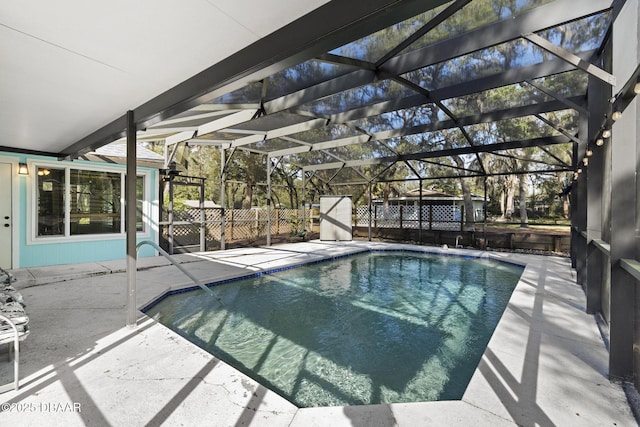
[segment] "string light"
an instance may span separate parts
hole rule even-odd
[[[604,143],[603,139],[602,138],[598,138],[595,143],[597,147],[598,146],[602,146]]]
[[[591,150],[587,150],[586,152],[586,156],[589,157],[591,157],[593,155],[593,151]]]
[[[605,138],[610,138],[611,136],[611,130],[609,129],[604,129],[602,133],[602,137]]]
[[[613,121],[615,121],[619,119],[621,117],[622,113],[619,111],[614,111],[611,117]]]
[[[584,166],[588,166],[588,159],[586,156],[583,160],[583,162]]]
[[[640,81],[638,82],[634,85],[634,89],[633,90],[636,95],[640,94]]]

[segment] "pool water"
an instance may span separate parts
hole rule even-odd
[[[485,259],[435,255],[409,252],[369,252],[335,260],[217,285],[212,288],[221,302],[199,290],[170,295],[146,310],[147,314],[209,352],[301,407],[334,406],[461,399],[471,377],[522,273],[522,267]]]

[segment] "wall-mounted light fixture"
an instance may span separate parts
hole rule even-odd
[[[18,174],[21,175],[27,175],[29,174],[28,167],[26,163],[19,163],[18,168]]]

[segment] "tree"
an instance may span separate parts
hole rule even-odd
[[[363,181],[390,181],[374,188],[375,193],[387,200],[393,189],[392,181],[419,177],[423,179],[458,176],[455,187],[450,179],[439,181],[436,186],[463,194],[467,225],[473,224],[472,192],[479,182],[473,178],[486,172],[492,185],[491,198],[497,201],[502,217],[509,217],[513,212],[516,198],[520,199],[521,224],[526,224],[526,176],[523,172],[536,173],[544,163],[571,162],[571,145],[567,144],[539,149],[523,149],[473,155],[455,155],[442,158],[349,169],[318,170],[306,178],[307,187],[319,194],[335,191],[352,193],[359,198],[368,193]],[[550,55],[523,39],[518,39],[390,78],[384,77],[374,82],[313,101],[294,110],[281,113],[273,122],[284,128],[292,117],[314,116],[323,118],[392,99],[402,99],[419,93],[427,97],[433,90],[543,61]],[[490,144],[553,134],[547,124],[534,117],[517,119],[373,141],[292,155],[272,173],[272,198],[297,207],[302,176],[296,164],[317,164],[464,147],[476,144]],[[219,102],[261,104],[264,116],[257,119],[255,129],[269,129],[269,101],[344,74],[360,64],[365,68],[379,66],[380,76],[385,76],[384,61],[378,62],[448,5],[443,5],[330,52],[358,60],[330,63],[324,59],[313,59],[289,68],[220,98]],[[374,116],[342,123],[329,123],[323,128],[309,130],[281,139],[255,143],[250,148],[267,151],[274,146],[288,147],[294,139],[312,146],[316,143],[436,122],[468,115],[550,100],[546,93],[527,83],[521,83],[449,100],[435,99],[421,106],[380,113]],[[469,3],[456,13],[421,37],[405,50],[431,45],[446,38],[520,13],[546,1],[495,0]],[[242,203],[246,208],[265,199],[266,166],[264,156],[238,151],[230,162],[228,178],[236,182],[227,186],[230,204],[242,192]],[[540,32],[542,36],[574,52],[589,49],[599,45],[602,32],[591,29],[601,28],[608,17],[602,14]],[[579,71],[538,79],[534,82],[564,97],[585,92],[585,74]],[[219,177],[219,160],[207,153],[208,147],[194,150],[190,163],[213,182]],[[567,129],[575,128],[576,115],[561,113],[545,114],[545,118]],[[215,186],[207,190],[207,197],[215,198],[217,194]],[[350,185],[336,186],[339,181]]]

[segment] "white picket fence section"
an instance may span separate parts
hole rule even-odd
[[[426,205],[421,208],[417,206],[383,206],[375,205],[371,207],[371,227],[378,228],[419,229],[421,225],[423,230],[432,230],[455,231],[462,229],[462,210],[460,206],[448,205]],[[357,227],[368,227],[370,211],[368,206],[358,206],[356,212],[356,217],[355,222]],[[421,224],[419,215],[422,215],[422,224]]]
[[[268,220],[266,207],[256,209],[225,209],[225,241],[230,242],[244,240],[251,240],[266,237]],[[201,213],[200,209],[188,209],[174,212],[173,237],[173,244],[175,248],[200,246]],[[296,209],[271,209],[270,227],[272,236],[283,235],[292,235],[305,229],[310,231],[312,225],[311,210],[305,209],[305,218],[306,226],[303,226],[303,219],[302,210]],[[221,241],[222,220],[222,208],[206,208],[204,212],[205,237],[207,242]],[[169,224],[165,222],[161,224],[163,239],[169,239]]]
[[[371,225],[375,228],[404,229],[419,229],[421,225],[423,230],[457,231],[462,229],[463,212],[459,206],[447,205],[425,205],[421,209],[417,206],[382,206],[374,205],[372,209]],[[225,242],[231,242],[264,238],[267,234],[267,208],[256,208],[252,209],[225,209]],[[312,209],[305,209],[304,222],[301,209],[270,209],[271,236],[284,235],[293,235],[304,230],[313,230]],[[199,209],[189,209],[174,212],[173,236],[173,247],[195,247],[200,245],[201,213]],[[221,241],[222,208],[206,208],[204,212],[205,242]],[[369,227],[369,206],[357,206],[353,225],[360,227]],[[165,240],[169,239],[169,227],[167,222],[161,223],[162,235]]]

